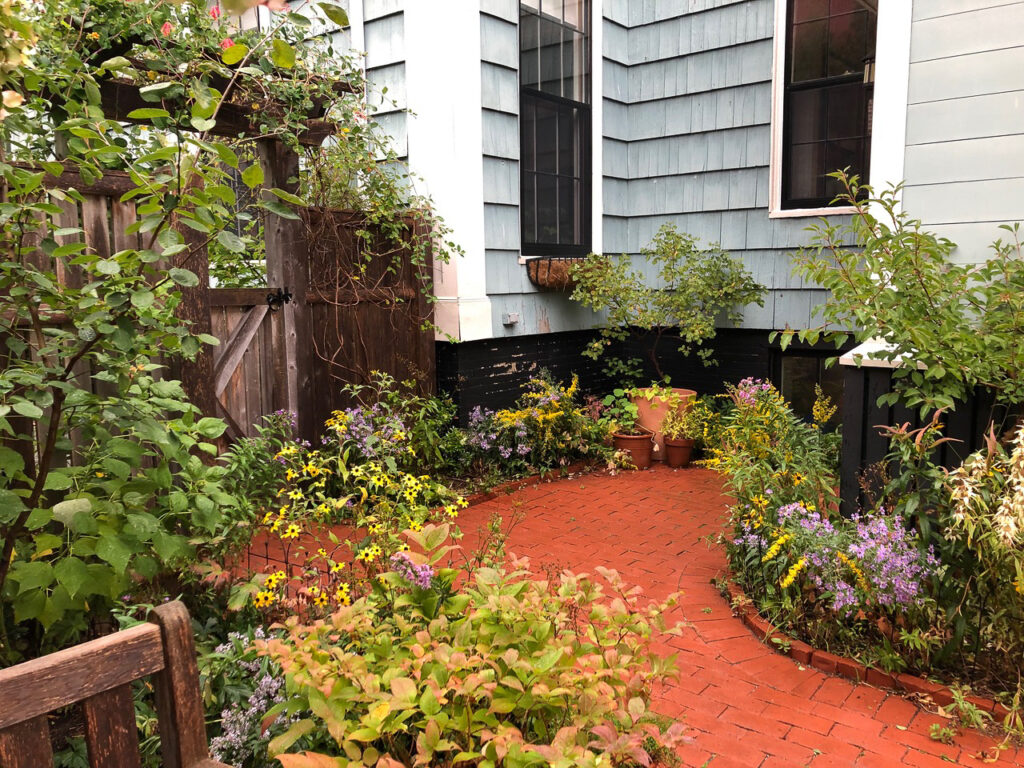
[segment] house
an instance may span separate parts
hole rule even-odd
[[[377,116],[453,231],[466,255],[439,269],[436,323],[460,344],[439,340],[439,375],[469,403],[503,404],[538,365],[564,371],[586,367],[579,356],[595,318],[561,292],[539,291],[528,279],[525,259],[602,252],[638,254],[666,221],[742,256],[755,277],[769,288],[763,307],[748,306],[741,328],[721,331],[716,346],[720,367],[706,371],[696,362],[674,361],[675,383],[705,389],[745,375],[772,377],[795,398],[824,376],[825,349],[782,353],[767,341],[771,329],[809,326],[823,292],[791,274],[789,253],[810,240],[805,228],[819,216],[842,216],[844,211],[826,207],[835,191],[823,174],[847,165],[878,187],[905,180],[904,206],[928,226],[960,243],[958,258],[975,259],[998,234],[997,224],[1024,218],[1024,3],[1005,0],[476,0],[349,0],[351,42],[365,52],[367,76],[396,101]]]

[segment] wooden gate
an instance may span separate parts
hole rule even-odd
[[[364,383],[372,370],[382,370],[400,379],[415,378],[424,392],[433,391],[435,372],[433,333],[426,326],[432,311],[420,288],[431,264],[412,265],[407,244],[385,243],[383,234],[364,239],[365,218],[355,212],[327,211],[292,220],[269,214],[265,221],[268,286],[242,289],[209,289],[207,260],[187,264],[200,280],[199,286],[183,289],[178,314],[198,333],[210,333],[221,342],[216,348],[205,347],[196,361],[175,363],[173,374],[181,378],[192,401],[207,415],[226,419],[231,439],[254,435],[262,417],[279,409],[296,413],[299,437],[316,442],[331,410],[349,405],[340,392],[345,383]],[[87,184],[71,170],[56,178],[48,175],[43,182],[47,187],[79,190],[85,202],[62,201],[61,227],[82,227],[88,247],[105,258],[120,250],[140,248],[139,235],[125,232],[136,219],[134,204],[119,199],[134,186],[126,173],[109,172],[96,184]],[[285,187],[284,180],[298,176],[296,156],[270,141],[260,150],[268,184]],[[61,283],[79,286],[81,279],[73,266],[58,262],[55,267]],[[366,248],[388,255],[363,269]],[[39,251],[40,267],[49,266],[48,257]],[[267,300],[289,294],[288,303]],[[94,379],[94,388],[109,386]]]

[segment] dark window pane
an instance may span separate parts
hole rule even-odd
[[[848,168],[850,174],[859,174],[863,180],[867,169],[862,167],[863,139],[857,138],[827,142],[824,160],[825,164],[824,173],[829,173]],[[841,185],[836,179],[827,179],[825,194],[831,198],[841,191]]]
[[[545,18],[541,18],[539,23],[540,69],[540,91],[561,96],[562,62],[561,44],[562,38],[562,26]]]
[[[523,189],[521,193],[522,209],[521,219],[522,223],[522,237],[524,242],[536,242],[536,185],[534,173],[524,173],[522,180]]]
[[[536,148],[535,129],[536,111],[534,98],[523,98],[520,103],[521,115],[520,121],[521,139],[520,143],[521,149],[520,160],[525,170],[536,170]]]
[[[831,0],[830,7],[830,12],[833,16],[841,14],[866,9],[863,0]]]
[[[864,72],[864,60],[867,54],[867,12],[859,12],[831,18],[829,24],[828,76],[838,76]]]
[[[539,175],[536,178],[536,206],[537,236],[535,242],[547,244],[558,244],[558,195],[557,176]]]
[[[801,416],[810,416],[815,398],[814,387],[818,382],[820,364],[818,356],[787,355],[782,358],[782,383],[781,390],[783,395],[789,402],[794,412]]]
[[[575,151],[575,138],[573,110],[565,109],[560,112],[558,120],[558,166],[557,171],[560,175],[571,176],[576,174]]]
[[[559,196],[558,203],[559,243],[570,245],[579,241],[575,225],[576,219],[576,206],[575,183],[572,179],[559,178],[558,183]]]
[[[523,14],[520,18],[520,82],[522,87],[539,89],[539,17],[532,14]]]
[[[793,22],[799,22],[823,18],[827,17],[829,10],[829,0],[794,0],[793,11]]]
[[[866,62],[874,56],[877,14],[862,0],[788,0],[791,4],[786,87],[783,116],[784,157],[782,192],[783,208],[817,207],[828,205],[839,190],[837,181],[825,178],[826,174],[848,167],[866,183],[869,155],[872,84],[863,82]]]
[[[827,138],[832,139],[841,139],[851,137],[859,137],[865,134],[865,111],[864,104],[865,86],[859,82],[834,87],[827,89]]]
[[[826,60],[828,25],[827,21],[822,20],[796,24],[793,29],[792,37],[791,66],[791,82],[800,82],[818,79],[826,76]]]
[[[824,161],[824,144],[820,143],[795,145],[791,148],[788,172],[786,176],[788,180],[788,192],[785,197],[791,200],[812,200],[822,197],[822,177]]]
[[[824,140],[826,136],[825,131],[826,104],[823,92],[819,88],[810,90],[794,91],[789,95],[789,103],[787,113],[789,123],[788,128],[790,132],[792,142],[801,143]]]
[[[557,107],[547,102],[538,100],[536,106],[535,153],[536,151],[535,167],[538,172],[557,173],[557,166],[558,116]]]

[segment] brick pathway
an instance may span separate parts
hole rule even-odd
[[[677,589],[685,592],[678,611],[692,626],[667,643],[679,655],[680,683],[658,693],[656,710],[684,721],[695,738],[681,753],[685,765],[718,768],[861,766],[865,767],[983,765],[975,756],[995,743],[976,732],[964,732],[951,747],[929,739],[930,724],[942,720],[895,694],[802,667],[762,645],[730,611],[726,601],[709,582],[725,567],[724,553],[710,541],[721,529],[725,505],[717,475],[701,468],[673,471],[660,467],[648,472],[588,476],[535,485],[470,507],[458,521],[466,536],[464,547],[472,548],[476,532],[495,511],[507,517],[518,508],[527,516],[511,535],[509,551],[531,557],[535,569],[549,563],[582,571],[601,565],[617,569],[628,581],[642,586],[651,597],[660,598]],[[1024,750],[1001,752],[997,765],[1024,765]]]

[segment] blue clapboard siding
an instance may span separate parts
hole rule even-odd
[[[671,223],[707,242],[717,242],[743,257],[754,275],[769,288],[765,308],[751,307],[743,325],[756,329],[808,325],[823,293],[792,275],[790,251],[808,243],[807,219],[770,219],[767,214],[770,143],[773,0],[607,0],[599,5],[602,43],[592,62],[602,73],[601,110],[603,209],[599,211],[605,252],[630,254],[649,280],[655,279],[640,255],[662,224]],[[558,294],[535,291],[518,262],[516,231],[518,189],[517,40],[518,5],[497,0],[481,0],[483,136],[487,290],[492,299],[495,336],[553,332],[587,327],[589,315]],[[500,320],[507,311],[520,314],[520,323],[506,328]]]
[[[1001,0],[976,0],[970,3],[954,0],[932,0],[914,3],[909,77],[904,202],[907,209],[930,229],[960,244],[955,258],[974,263],[989,254],[988,244],[1005,233],[998,229],[999,224],[1024,220],[1024,3]]]
[[[752,305],[744,314],[745,328],[775,328],[808,325],[824,294],[814,286],[806,285],[792,273],[790,252],[808,243],[807,219],[772,219],[768,218],[772,61],[774,0],[705,1],[697,0],[642,1],[629,3],[630,75],[627,124],[631,125],[625,198],[615,202],[629,223],[624,252],[639,254],[663,225],[670,223],[706,242],[716,242],[742,257],[755,277],[769,288],[763,309]]]

